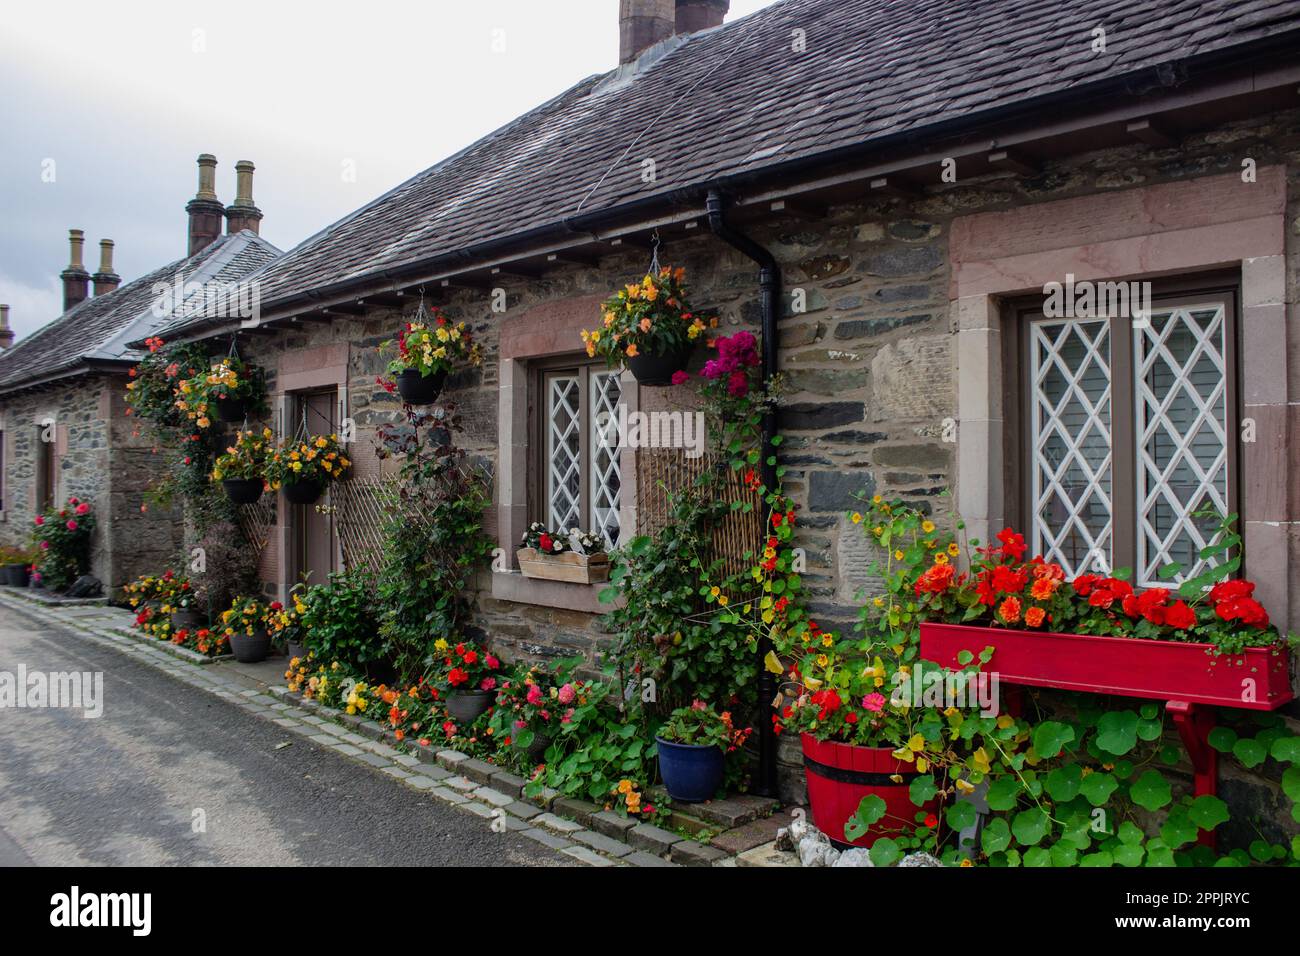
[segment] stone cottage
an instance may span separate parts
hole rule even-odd
[[[879,3],[872,0],[787,0],[723,26],[727,0],[622,0],[620,66],[574,87],[330,226],[260,272],[263,312],[244,352],[272,373],[282,424],[307,404],[357,424],[355,481],[375,476],[370,433],[399,415],[398,401],[374,384],[384,364],[377,350],[424,297],[473,325],[488,354],[484,367],[448,389],[467,419],[466,446],[495,465],[493,534],[509,556],[529,521],[604,527],[615,544],[636,531],[644,481],[637,451],[604,463],[591,430],[569,433],[601,406],[670,407],[685,400],[675,389],[648,389],[585,358],[579,337],[611,290],[644,274],[656,239],[661,263],[685,267],[694,302],[721,315],[724,329],[774,327],[766,360],[787,379],[779,426],[818,620],[852,621],[870,558],[862,534],[844,518],[860,492],[902,497],[983,539],[1009,523],[1072,573],[1129,566],[1142,584],[1170,558],[1194,574],[1208,529],[1193,513],[1205,505],[1242,515],[1248,574],[1278,625],[1300,625],[1300,326],[1300,197],[1300,7],[1253,0],[1233,4],[1123,0]],[[484,575],[477,600],[485,637],[514,657],[596,652],[602,642],[595,587],[528,579],[514,571]],[[341,562],[335,518],[283,506],[262,567],[276,589]],[[209,320],[184,322],[167,337],[230,336],[240,323]],[[556,495],[557,475],[575,475],[570,495]]]
[[[113,241],[102,240],[99,270],[91,277],[83,263],[83,231],[70,230],[70,265],[61,273],[64,313],[0,355],[0,544],[27,544],[35,514],[74,495],[93,503],[98,517],[92,571],[110,590],[172,561],[182,543],[182,527],[178,509],[145,508],[145,493],[161,469],[148,440],[124,411],[128,370],[141,356],[129,343],[149,336],[172,321],[177,309],[161,305],[174,301],[191,310],[210,288],[235,282],[277,256],[280,251],[257,235],[262,214],[252,202],[252,163],[237,164],[240,185],[235,202],[224,208],[214,191],[216,159],[206,153],[199,157],[199,190],[188,206],[187,255],[124,285],[112,268]],[[183,297],[174,296],[180,282],[187,290]]]

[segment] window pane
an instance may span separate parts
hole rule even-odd
[[[1191,517],[1208,504],[1220,515],[1228,513],[1227,409],[1224,305],[1214,304],[1153,312],[1148,328],[1135,328],[1135,367],[1137,410],[1138,530],[1138,583],[1160,585],[1156,570],[1176,561],[1183,567],[1175,582],[1194,576],[1213,564],[1199,558],[1199,551],[1209,543],[1218,520]]]
[[[552,376],[547,383],[547,525],[554,530],[567,530],[579,524],[581,509],[581,428],[580,408],[581,390],[577,376]]]
[[[603,532],[610,547],[617,545],[619,538],[620,473],[618,447],[606,447],[600,440],[602,427],[616,417],[621,390],[618,372],[593,372],[590,376],[590,409],[591,433],[589,446],[592,450],[589,475],[589,484],[591,491],[591,514],[588,529]],[[610,427],[605,434],[612,436],[614,430]]]
[[[1112,568],[1112,496],[1110,330],[1108,320],[1042,320],[1030,324],[1031,351],[1032,465],[1033,514],[1030,547],[1050,561],[1058,561],[1069,574],[1108,571]]]

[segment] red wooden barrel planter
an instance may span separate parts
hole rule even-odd
[[[936,813],[939,803],[937,798],[920,808],[913,804],[909,794],[910,783],[919,775],[912,764],[903,762],[892,756],[892,748],[865,747],[830,741],[819,741],[805,732],[801,737],[810,809],[814,826],[839,846],[871,847],[879,837],[894,835],[916,824],[917,812]],[[865,835],[850,843],[844,839],[845,823],[855,814],[862,799],[869,795],[879,796],[886,804],[886,813]],[[897,774],[902,782],[890,779]]]

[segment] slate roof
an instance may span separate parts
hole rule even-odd
[[[785,0],[748,17],[686,38],[627,82],[620,72],[592,77],[404,183],[300,244],[260,274],[264,307],[305,293],[446,255],[471,246],[561,224],[575,216],[735,175],[923,130],[930,125],[997,111],[1178,61],[1300,29],[1300,5],[1292,0],[926,0]],[[655,159],[658,180],[651,188],[641,181],[641,160]],[[1093,30],[1106,27],[1106,53],[1092,52]],[[804,31],[806,53],[791,51],[795,29]]]
[[[139,356],[128,344],[149,336],[173,321],[173,315],[154,316],[154,283],[174,283],[179,274],[187,284],[229,283],[238,280],[280,255],[280,250],[248,230],[232,236],[224,236],[190,257],[172,262],[107,294],[88,298],[0,354],[0,393],[8,392],[49,378],[87,368],[97,362],[134,362]],[[184,305],[189,307],[203,292],[195,292]]]

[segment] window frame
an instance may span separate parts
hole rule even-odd
[[[1131,568],[1133,584],[1140,583],[1138,492],[1139,473],[1136,441],[1138,394],[1134,378],[1136,351],[1131,317],[1110,330],[1111,420],[1111,568]],[[1006,493],[1006,510],[1032,547],[1035,504],[1032,493],[1035,463],[1030,443],[1036,409],[1031,401],[1032,347],[1031,322],[1042,317],[1042,295],[1011,302],[1012,334],[1003,336],[1003,368],[1016,370],[1005,377],[1006,424],[1004,477]],[[1224,305],[1225,431],[1228,513],[1242,515],[1243,497],[1240,439],[1243,400],[1240,335],[1240,275],[1224,272],[1170,280],[1134,278],[1121,281],[1152,281],[1152,310],[1193,305],[1202,300],[1221,300]],[[1117,392],[1115,384],[1122,383],[1123,393]]]
[[[549,485],[550,471],[550,438],[549,401],[551,380],[569,373],[578,379],[579,397],[579,524],[583,530],[598,530],[592,512],[593,489],[592,484],[593,457],[592,436],[592,380],[595,373],[620,376],[620,369],[608,369],[602,360],[589,358],[580,352],[530,360],[527,369],[527,434],[528,444],[526,484],[527,494],[527,524],[538,521],[551,528]],[[619,536],[622,541],[628,533],[622,522],[624,484],[620,473],[619,506]],[[625,384],[620,381],[620,404],[625,405]],[[615,449],[616,467],[621,468],[621,449]]]

